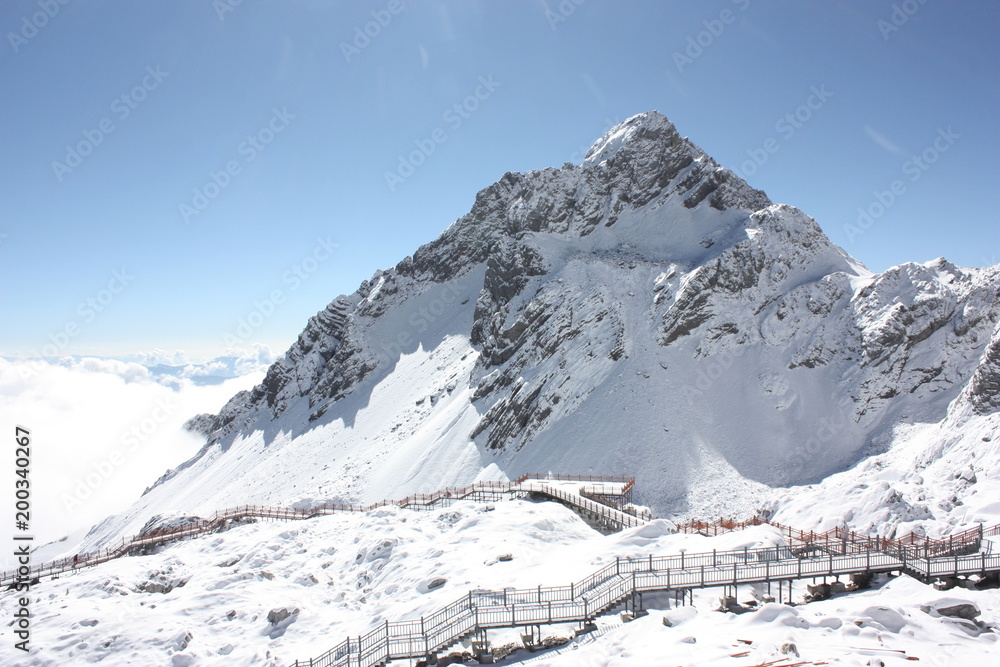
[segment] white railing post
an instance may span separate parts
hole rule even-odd
[[[388,617],[385,622],[385,645],[386,655],[385,659],[387,663],[390,660],[391,652],[390,634],[389,627],[389,622]]]

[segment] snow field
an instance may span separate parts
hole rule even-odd
[[[562,585],[581,579],[617,557],[688,553],[783,544],[779,531],[767,525],[714,537],[671,533],[671,523],[661,520],[615,534],[601,535],[560,504],[513,501],[489,505],[466,502],[424,513],[390,506],[361,515],[334,515],[305,521],[238,525],[225,532],[164,546],[151,555],[124,558],[35,586],[32,592],[33,628],[31,661],[14,654],[9,627],[0,628],[0,663],[13,665],[56,666],[104,661],[118,665],[281,665],[320,654],[351,635],[363,634],[381,622],[426,616],[474,589],[530,588],[539,585]],[[861,649],[900,649],[934,665],[957,665],[995,649],[996,630],[970,630],[952,619],[934,617],[918,608],[967,601],[980,605],[985,623],[998,624],[999,592],[957,589],[944,593],[902,577],[878,589],[799,607],[772,604],[740,616],[714,612],[721,589],[695,592],[695,607],[672,608],[667,595],[646,596],[650,615],[621,626],[617,616],[599,618],[601,637],[580,639],[554,654],[533,656],[521,650],[512,659],[536,657],[532,665],[666,665],[737,664],[728,656],[746,649],[750,658],[776,659],[780,644],[793,641],[804,658],[846,665],[865,664]],[[494,646],[518,640],[519,630],[489,631]],[[13,591],[0,594],[0,616],[16,603]],[[277,623],[268,622],[268,613],[281,608],[297,612]],[[543,636],[572,634],[572,626],[543,627]],[[738,599],[747,600],[752,593],[744,586]],[[665,613],[676,627],[663,627]]]

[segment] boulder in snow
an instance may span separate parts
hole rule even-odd
[[[935,610],[942,616],[957,618],[962,618],[967,620],[974,621],[981,613],[977,606],[971,603],[961,603],[945,607],[939,607]]]
[[[278,625],[287,619],[299,613],[299,609],[297,608],[290,610],[286,607],[276,608],[268,612],[267,621],[273,625]]]

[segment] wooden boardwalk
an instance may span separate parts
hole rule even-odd
[[[625,603],[637,607],[643,593],[671,591],[682,594],[697,588],[783,582],[807,578],[898,572],[923,580],[1000,572],[1000,555],[984,550],[984,537],[1000,535],[1000,526],[976,528],[938,540],[912,534],[898,539],[868,536],[838,528],[822,533],[803,531],[757,518],[747,521],[688,522],[677,525],[677,531],[713,535],[763,524],[776,526],[787,537],[785,546],[675,555],[650,555],[639,558],[619,558],[582,580],[566,585],[492,591],[474,590],[431,615],[415,619],[383,622],[365,635],[349,638],[315,658],[295,661],[297,667],[375,667],[397,659],[424,658],[431,659],[476,632],[483,637],[490,628],[528,626],[571,622],[585,624]],[[258,506],[239,506],[181,526],[147,532],[121,541],[110,548],[0,573],[0,585],[43,578],[142,552],[151,546],[219,531],[232,521],[244,519],[301,520],[330,514],[365,512],[390,505],[423,511],[465,500],[486,502],[535,496],[565,504],[596,525],[616,531],[644,524],[653,517],[631,505],[632,478],[530,474],[509,482],[485,482],[366,505],[325,504],[308,510]]]
[[[866,537],[838,529],[820,534],[777,526],[791,536],[786,546],[624,559],[619,558],[582,580],[568,585],[492,591],[472,591],[432,615],[416,619],[382,623],[364,636],[350,638],[317,657],[294,662],[296,667],[375,667],[397,659],[426,658],[430,664],[442,652],[471,635],[502,627],[535,626],[557,623],[586,623],[630,601],[635,609],[636,598],[647,592],[683,592],[701,588],[761,583],[769,584],[810,578],[898,572],[923,580],[1000,572],[1000,556],[981,551],[983,536],[1000,534],[1000,524],[986,530],[978,528],[942,541],[911,536],[898,540]],[[768,523],[760,519],[741,523],[723,521],[687,524],[683,529],[712,534]]]
[[[304,520],[319,516],[343,513],[362,513],[390,505],[417,510],[428,510],[465,500],[488,502],[521,498],[534,494],[566,504],[597,524],[615,530],[641,524],[645,519],[622,511],[629,501],[634,480],[626,477],[551,476],[554,485],[550,487],[543,481],[547,476],[531,474],[510,482],[480,482],[464,487],[449,487],[430,494],[414,494],[400,500],[384,500],[369,505],[325,504],[309,509],[294,509],[279,507],[244,505],[215,512],[212,516],[174,527],[150,531],[121,540],[107,548],[0,573],[0,586],[7,586],[18,581],[32,581],[107,562],[126,555],[140,553],[147,548],[175,540],[191,538],[218,531],[232,521],[247,519],[286,520]],[[584,495],[580,489],[589,489],[594,495]]]

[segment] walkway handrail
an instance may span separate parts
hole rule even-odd
[[[338,667],[342,665],[372,667],[394,659],[413,658],[434,654],[476,631],[489,628],[590,621],[638,592],[672,590],[798,579],[815,576],[839,576],[858,573],[903,570],[922,578],[1000,571],[1000,556],[978,555],[931,557],[910,562],[891,553],[874,550],[876,541],[864,542],[871,550],[862,553],[797,556],[792,545],[662,556],[620,557],[579,581],[563,586],[494,590],[474,590],[429,616],[401,621],[387,621],[356,640],[349,639],[316,658],[295,662],[296,667]],[[1000,531],[1000,525],[989,529]]]
[[[644,524],[647,520],[614,508],[606,504],[595,501],[583,495],[574,495],[555,487],[543,485],[537,488],[528,487],[528,489],[560,500],[596,515],[620,529]]]
[[[857,552],[860,548],[896,553],[909,559],[957,555],[980,551],[983,536],[1000,534],[1000,524],[986,529],[981,525],[944,538],[932,538],[912,533],[900,538],[886,538],[860,534],[837,526],[825,532],[805,531],[759,517],[755,517],[749,520],[741,521],[721,519],[712,522],[692,521],[677,524],[678,532],[699,533],[716,535],[733,530],[741,530],[747,527],[766,524],[779,528],[790,542],[800,542],[803,547],[817,550],[842,552],[849,548]]]
[[[629,485],[634,484],[634,478],[626,476],[608,476],[586,475],[556,474],[550,473],[527,473],[514,480],[514,483],[519,484],[529,480],[546,481],[568,481],[591,482],[618,483]]]
[[[104,563],[127,554],[138,548],[212,532],[223,526],[226,521],[245,518],[255,518],[289,520],[301,520],[338,513],[362,513],[390,505],[412,509],[428,509],[443,503],[450,503],[477,494],[506,495],[512,497],[524,494],[520,482],[484,481],[461,487],[448,487],[429,494],[412,494],[400,500],[383,500],[367,505],[355,505],[340,503],[327,503],[308,509],[250,505],[238,506],[217,511],[209,517],[197,519],[176,527],[156,529],[121,539],[110,547],[33,565],[25,572],[15,569],[0,573],[0,587],[19,581],[33,580]],[[559,478],[578,481],[604,481],[608,483],[619,483],[630,478],[561,475]],[[544,476],[530,475],[534,479]]]

